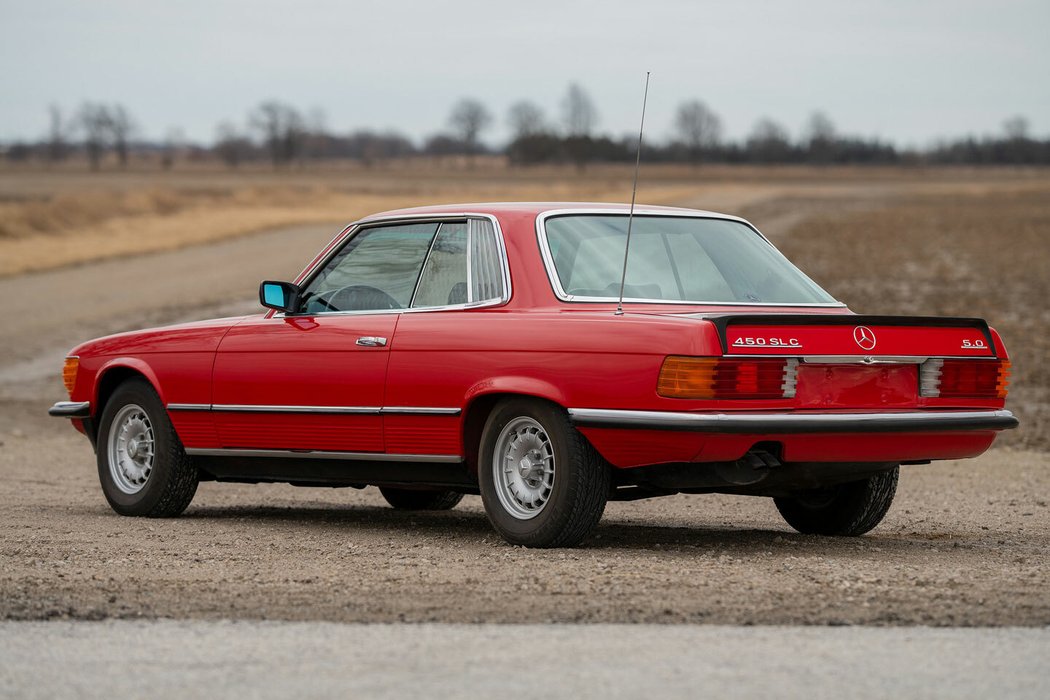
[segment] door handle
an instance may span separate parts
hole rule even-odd
[[[359,337],[356,341],[356,345],[368,347],[384,347],[387,343],[387,338],[375,336],[365,336],[363,337]]]

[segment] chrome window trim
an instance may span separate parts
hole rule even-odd
[[[186,454],[192,456],[230,457],[291,458],[360,461],[399,462],[460,463],[464,460],[461,455],[432,455],[321,451],[272,450],[266,449],[223,449],[201,448],[185,448]]]
[[[378,415],[444,415],[453,416],[460,415],[462,409],[450,407],[414,407],[406,406],[384,407],[350,406],[273,405],[252,404],[248,405],[234,404],[179,404],[173,403],[166,406],[168,410],[221,412],[266,413],[298,413],[321,414]]]
[[[554,293],[559,300],[570,303],[616,303],[617,297],[597,297],[573,295],[568,294],[561,285],[547,239],[545,227],[547,218],[569,215],[607,215],[628,216],[628,211],[617,208],[588,207],[547,210],[537,215],[535,229],[548,280]],[[659,300],[629,297],[624,297],[623,302],[691,306],[787,307],[808,308],[846,308],[845,304],[840,301],[809,303],[754,302]],[[741,217],[697,210],[635,207],[635,216],[708,219],[732,221],[744,224],[779,253],[779,249],[751,223]],[[826,291],[788,260],[789,264],[822,291]]]
[[[298,276],[296,284],[302,288],[310,284],[322,268],[361,230],[375,226],[395,225],[399,223],[424,223],[430,221],[437,223],[453,222],[466,220],[469,224],[470,219],[485,219],[493,225],[499,258],[504,293],[498,298],[476,302],[428,307],[355,311],[329,311],[310,314],[302,313],[289,314],[271,311],[268,318],[332,317],[336,316],[417,313],[466,310],[505,305],[513,295],[508,255],[501,226],[496,216],[491,214],[469,211],[436,214],[408,214],[376,218],[367,217],[351,223],[330,243],[327,254],[311,265]],[[468,276],[468,296],[470,281]],[[469,252],[469,239],[468,235],[468,256]]]

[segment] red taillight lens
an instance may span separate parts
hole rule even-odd
[[[697,399],[766,399],[789,398],[794,396],[798,361],[793,358],[734,359],[670,356],[665,359],[659,375],[657,393],[661,396],[672,398]]]
[[[926,362],[920,372],[921,395],[930,397],[953,398],[1006,398],[1011,365],[1009,361],[932,359]]]
[[[1005,398],[1009,371],[1009,363],[993,361],[946,360],[941,369],[940,396],[950,398],[960,397]]]

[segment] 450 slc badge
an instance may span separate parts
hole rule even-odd
[[[786,338],[772,337],[768,338],[762,337],[748,337],[740,336],[731,344],[735,347],[771,347],[794,348],[801,348],[802,344],[797,338]]]

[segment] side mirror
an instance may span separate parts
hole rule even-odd
[[[293,313],[298,309],[300,290],[298,286],[292,283],[277,281],[265,281],[260,284],[259,295],[261,305],[268,308],[289,313]]]

